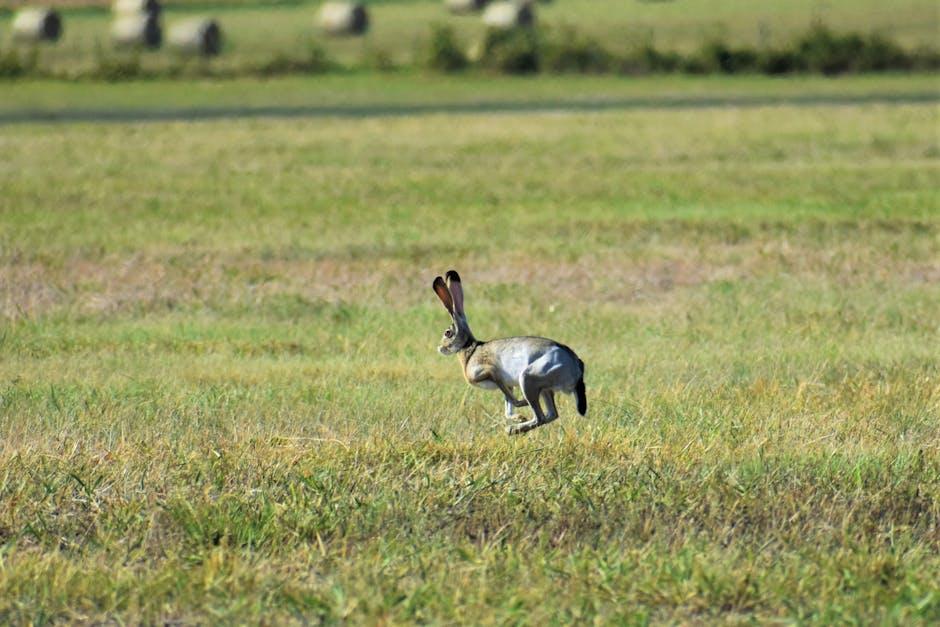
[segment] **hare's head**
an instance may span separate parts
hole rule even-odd
[[[451,270],[446,273],[446,281],[440,276],[435,278],[432,287],[451,317],[451,323],[442,336],[441,343],[438,348],[439,352],[445,355],[450,355],[458,352],[472,343],[474,339],[466,320],[463,306],[464,300],[460,278],[456,271]]]

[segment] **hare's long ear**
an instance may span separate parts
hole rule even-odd
[[[451,294],[442,277],[438,276],[433,280],[432,288],[450,315],[454,317],[454,301]]]
[[[447,285],[451,294],[452,294],[455,312],[460,315],[465,315],[464,308],[464,297],[462,287],[461,280],[458,274],[455,270],[450,270],[446,273],[447,281]]]

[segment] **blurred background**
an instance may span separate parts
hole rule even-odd
[[[287,0],[232,0],[225,2],[189,0],[117,0],[113,3],[93,0],[56,0],[36,5],[56,10],[62,26],[53,43],[31,48],[26,26],[20,31],[19,59],[14,59],[15,14],[28,3],[17,0],[0,8],[0,50],[6,51],[0,74],[35,73],[66,77],[132,78],[138,75],[193,73],[232,75],[268,75],[339,70],[428,68],[453,72],[474,64],[505,72],[551,71],[632,74],[658,72],[782,74],[805,71],[835,73],[850,71],[925,69],[937,67],[938,4],[927,0],[901,0],[889,3],[867,0],[723,1],[717,0],[609,1],[589,0],[494,2],[479,0],[381,0],[365,3],[322,3]],[[200,52],[219,57],[210,64],[188,69],[185,57],[200,56],[198,48],[169,36],[195,19],[213,20],[219,42]],[[150,23],[131,16],[151,15]],[[509,35],[520,26],[526,33]]]

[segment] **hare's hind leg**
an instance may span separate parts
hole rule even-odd
[[[547,412],[544,418],[545,423],[551,422],[558,418],[558,413],[555,405],[554,396],[554,390],[549,389],[542,392],[541,396],[544,400]]]
[[[533,411],[534,416],[531,420],[508,427],[507,432],[510,435],[525,433],[547,422],[546,418],[540,405],[539,398],[541,391],[541,383],[538,376],[534,374],[527,368],[520,376],[519,383],[523,396]]]

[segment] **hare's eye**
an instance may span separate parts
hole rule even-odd
[[[453,333],[452,330],[449,329],[445,331],[445,337],[449,338],[452,337]]]

